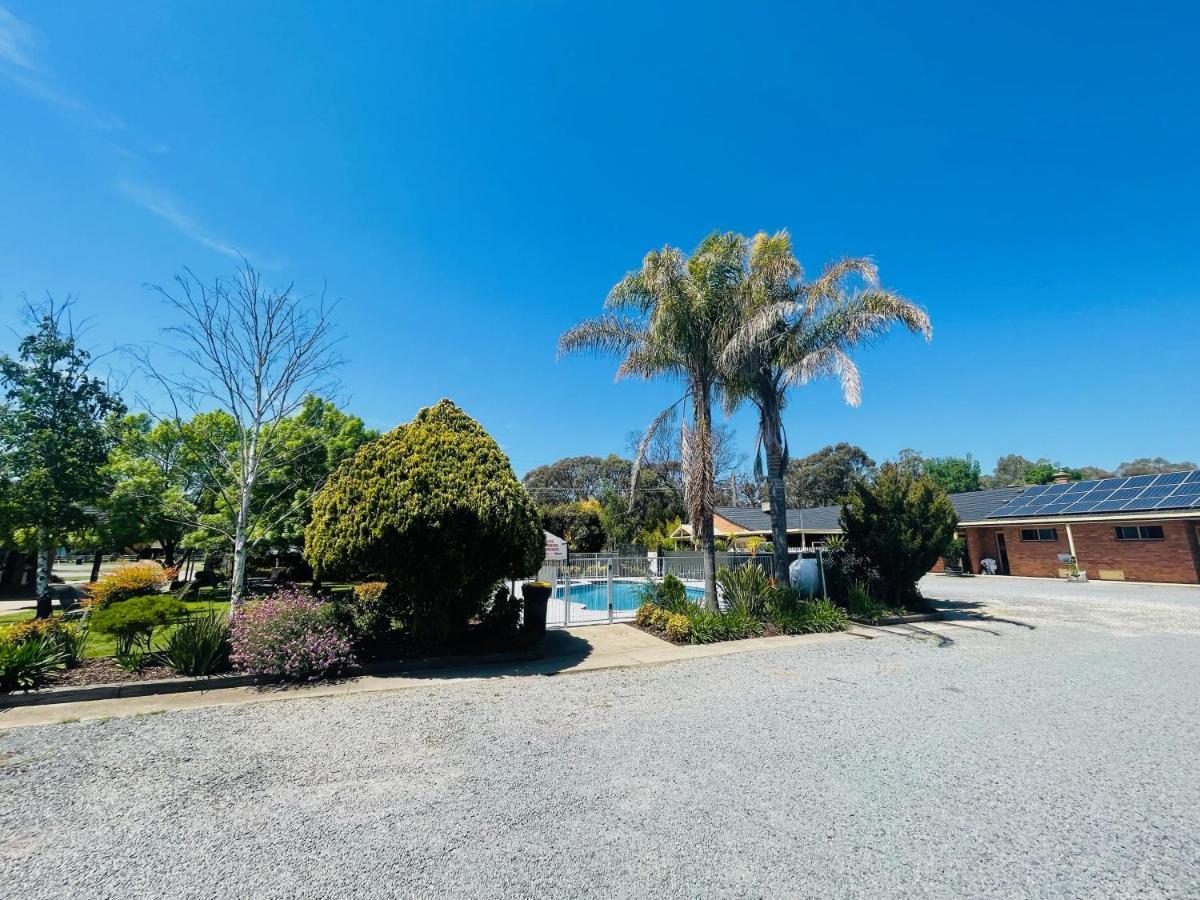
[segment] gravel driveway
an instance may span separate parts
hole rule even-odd
[[[647,668],[494,680],[333,699],[299,700],[20,730],[0,735],[0,894],[11,897],[578,896],[1197,896],[1200,892],[1200,591],[1110,585],[1062,595],[1063,585],[1007,579],[930,579],[925,592],[954,600],[960,619],[903,636],[845,640],[794,650],[750,653]]]

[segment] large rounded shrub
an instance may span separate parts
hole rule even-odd
[[[320,578],[380,576],[389,584],[389,601],[396,616],[405,620],[416,642],[435,645],[454,639],[483,608],[496,582],[535,574],[544,557],[544,538],[535,504],[512,472],[508,459],[483,428],[447,399],[420,411],[412,421],[363,446],[339,468],[314,499],[312,519],[305,536],[305,554]]]

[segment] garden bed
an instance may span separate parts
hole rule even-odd
[[[174,676],[168,667],[152,666],[133,672],[122,669],[111,660],[88,660],[76,669],[67,670],[50,685],[29,692],[0,694],[0,707],[34,705],[188,692],[247,686],[295,687],[367,676],[390,676],[452,668],[534,660],[543,657],[543,647],[539,645],[509,651],[470,655],[456,654],[378,660],[351,667],[339,675],[302,682],[288,681],[280,677],[233,672],[201,677]],[[89,680],[90,674],[79,680],[66,677],[87,671],[112,675],[110,680]]]
[[[147,665],[135,670],[124,669],[111,657],[82,659],[77,667],[64,670],[54,676],[53,686],[77,686],[171,679],[176,677],[170,667],[163,665]]]

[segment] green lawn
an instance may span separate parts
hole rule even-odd
[[[111,636],[90,632],[84,653],[84,658],[94,658],[112,656],[115,652],[115,641]],[[228,600],[224,598],[216,599],[202,597],[200,600],[186,602],[185,605],[191,615],[206,613],[211,610],[228,611]],[[34,616],[34,610],[25,610],[12,613],[0,614],[0,626],[30,619]],[[169,625],[156,634],[155,649],[162,645],[162,641],[178,626]]]
[[[229,603],[227,587],[216,590],[210,587],[201,588],[199,600],[184,603],[190,614],[203,613],[213,609],[227,612]],[[85,658],[93,658],[111,656],[115,654],[115,640],[110,636],[90,632],[84,654]],[[29,609],[16,612],[0,614],[0,627],[33,618],[35,610]],[[166,637],[176,628],[174,624],[161,630],[155,637],[155,649],[159,648]],[[325,589],[336,591],[352,588],[352,583],[325,583]],[[309,587],[305,584],[299,587]]]

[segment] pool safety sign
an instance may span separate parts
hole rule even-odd
[[[568,550],[566,541],[562,538],[545,531],[545,561],[566,561],[568,556]]]

